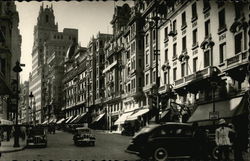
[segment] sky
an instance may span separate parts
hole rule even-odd
[[[127,3],[131,6],[133,6],[133,1],[125,1],[127,2],[119,1],[120,2],[108,1],[104,2],[102,1],[94,2],[88,1],[84,1],[80,2],[74,1],[66,2],[68,1],[54,2],[45,1],[43,2],[38,2],[34,1],[30,2],[16,2],[17,10],[19,13],[19,25],[20,33],[22,37],[21,52],[21,63],[25,64],[25,66],[20,74],[21,80],[23,82],[27,80],[32,69],[32,57],[31,55],[34,38],[33,37],[34,27],[37,23],[37,19],[40,7],[44,2],[44,7],[53,5],[53,7],[55,18],[55,22],[58,22],[58,28],[59,32],[62,32],[63,28],[74,28],[78,29],[78,35],[81,46],[86,47],[89,41],[92,36],[96,36],[98,32],[112,34],[112,27],[110,23],[112,19],[114,12],[114,6],[117,5],[121,6],[122,4]]]

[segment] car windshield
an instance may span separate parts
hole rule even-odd
[[[35,129],[31,129],[30,134],[33,135],[43,135],[44,133],[44,129],[40,128],[33,128]]]

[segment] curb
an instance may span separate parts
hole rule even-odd
[[[10,150],[0,151],[0,153],[8,153],[20,151],[25,149],[26,147],[27,146],[23,146],[23,147],[15,149]]]

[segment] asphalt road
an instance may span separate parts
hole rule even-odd
[[[3,154],[0,160],[3,161],[15,161],[13,160],[22,161],[64,161],[82,161],[80,160],[87,161],[100,161],[119,160],[135,161],[140,159],[135,155],[129,154],[124,151],[129,143],[131,137],[125,136],[118,134],[111,134],[99,131],[95,131],[96,141],[96,145],[93,147],[89,146],[85,147],[78,147],[73,144],[72,134],[65,132],[57,131],[57,133],[53,135],[54,134],[48,134],[48,144],[47,148],[29,148],[22,151]]]

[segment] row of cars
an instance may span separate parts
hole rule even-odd
[[[43,126],[33,126],[35,127],[30,127],[28,130],[27,145],[28,147],[35,146],[43,147],[47,147],[47,134],[48,128]],[[92,133],[90,128],[86,127],[79,127],[75,129],[75,134],[74,132],[73,139],[74,143],[76,146],[81,145],[89,145],[94,146],[95,144],[95,137]]]
[[[195,153],[199,152],[199,148],[195,142],[193,137],[194,129],[192,125],[184,123],[167,123],[163,124],[155,124],[147,126],[141,129],[139,133],[135,134],[125,152],[136,154],[140,157],[147,160],[151,158],[157,161],[165,161],[170,158],[191,158]],[[218,158],[218,151],[213,137],[209,137],[208,140],[206,147],[207,147],[207,154],[210,159],[214,160]]]

